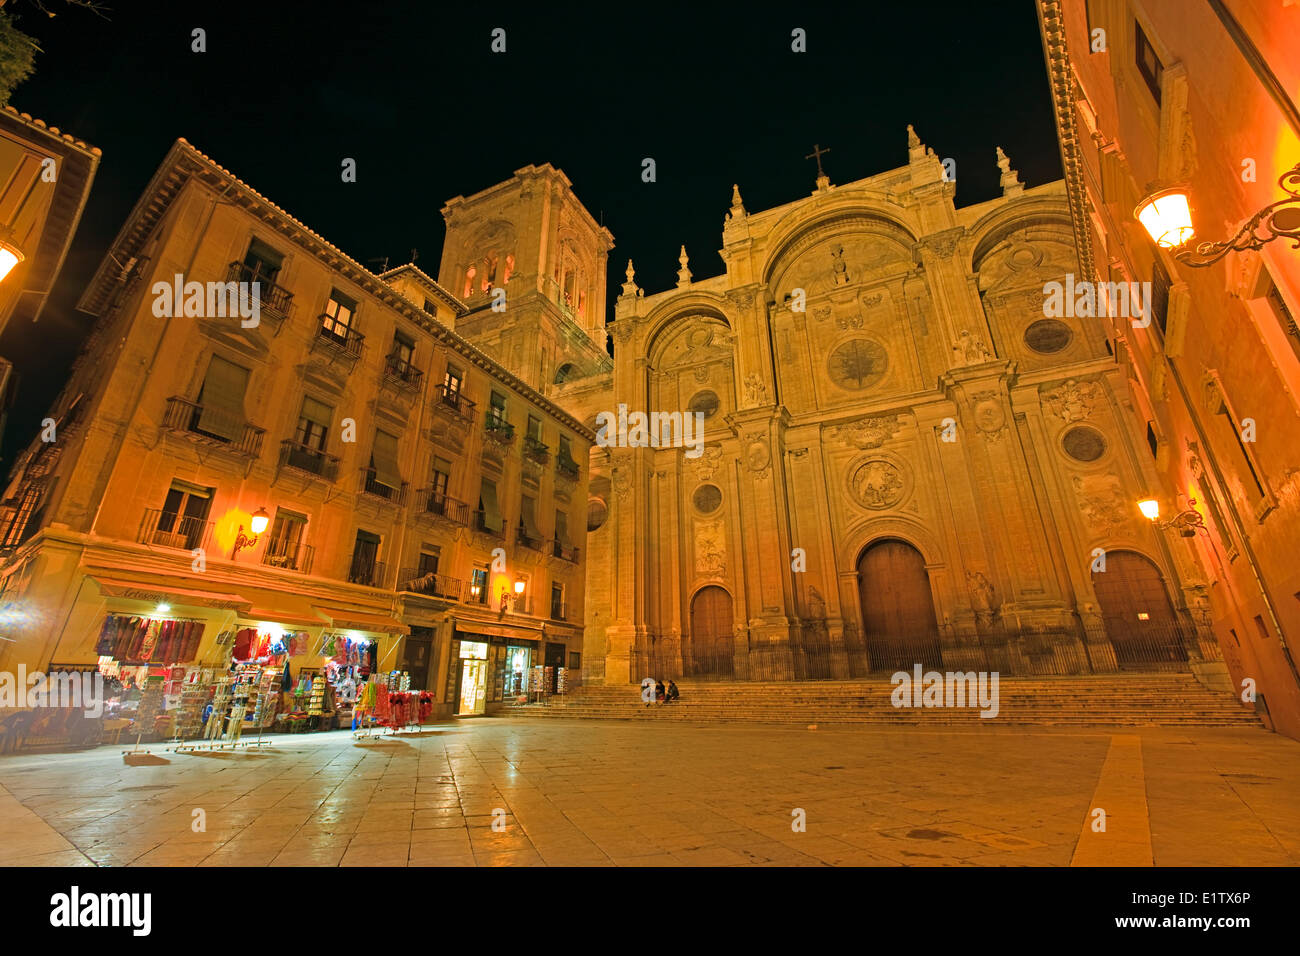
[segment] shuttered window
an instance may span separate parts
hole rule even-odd
[[[487,479],[483,479],[481,488],[480,507],[483,513],[484,526],[490,531],[496,533],[501,531],[503,527],[503,521],[497,497],[497,491],[495,483]]]
[[[241,437],[245,424],[244,398],[247,390],[249,371],[218,356],[212,356],[199,397],[200,412],[196,430],[232,442]]]
[[[371,467],[374,469],[376,480],[391,488],[398,488],[401,483],[400,472],[398,466],[398,437],[383,431],[377,431],[371,457]]]

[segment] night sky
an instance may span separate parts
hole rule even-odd
[[[442,204],[502,181],[523,165],[549,162],[567,173],[580,200],[615,236],[609,285],[612,303],[629,256],[636,262],[638,284],[652,294],[675,284],[679,245],[686,244],[697,279],[721,273],[721,228],[735,181],[751,213],[805,196],[814,188],[815,164],[804,157],[820,142],[830,180],[839,185],[906,164],[906,124],[942,157],[955,158],[959,206],[999,195],[994,147],[1001,144],[1028,187],[1062,176],[1042,50],[1031,0],[841,4],[669,5],[623,0],[577,12],[566,4],[474,4],[466,13],[440,2],[370,3],[107,0],[109,17],[46,0],[57,16],[49,19],[27,0],[11,0],[5,7],[40,45],[35,74],[14,90],[9,104],[102,149],[103,156],[72,251],[38,325],[6,329],[0,352],[15,361],[22,380],[0,453],[3,470],[33,437],[94,319],[75,311],[75,301],[172,141],[181,136],[364,265],[401,264],[418,248],[418,264],[436,277],[443,235]],[[357,183],[341,182],[342,158],[357,159]],[[207,31],[207,53],[190,52],[194,27]],[[506,29],[506,53],[489,50],[494,27]],[[656,159],[657,183],[641,181],[642,159]],[[791,52],[791,30],[807,32],[807,53]]]

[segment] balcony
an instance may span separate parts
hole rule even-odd
[[[514,426],[502,418],[489,414],[485,420],[485,434],[487,438],[504,447],[513,443],[514,437]]]
[[[340,325],[330,315],[322,313],[318,318],[319,325],[317,334],[313,340],[311,348],[312,352],[320,352],[326,354],[329,358],[343,360],[351,369],[362,355],[364,336],[349,327]]]
[[[578,479],[580,474],[580,466],[570,458],[558,457],[555,466],[556,475],[575,483]]]
[[[258,300],[259,320],[268,316],[272,319],[272,324],[277,326],[289,316],[293,298],[293,294],[261,273],[259,268],[251,267],[237,261],[229,264],[226,278],[228,282],[237,282],[258,283]]]
[[[465,582],[447,575],[423,571],[416,568],[403,568],[399,574],[397,590],[417,593],[453,601],[460,601],[465,590]]]
[[[168,399],[163,422],[163,427],[185,435],[189,438],[222,450],[235,457],[254,460],[260,455],[265,430],[242,420],[237,420],[224,412],[192,402],[178,396],[174,396]],[[226,438],[228,433],[234,438]]]
[[[433,409],[435,413],[445,416],[464,424],[469,424],[473,422],[476,404],[464,397],[459,389],[449,389],[446,384],[440,384],[435,390]]]
[[[579,550],[576,546],[566,545],[557,539],[553,541],[553,556],[572,563],[577,563],[579,554]]]
[[[550,457],[548,446],[532,436],[525,436],[523,444],[523,452],[526,459],[541,465],[548,464]]]
[[[401,482],[400,487],[393,487],[378,480],[375,469],[367,467],[360,470],[362,476],[360,489],[362,493],[368,496],[381,499],[391,504],[400,506],[405,504],[407,495],[407,482]]]
[[[144,544],[191,551],[208,546],[213,523],[204,519],[156,509],[146,509],[137,540]]]
[[[504,538],[504,526],[498,530],[491,530],[486,523],[486,513],[482,510],[476,510],[474,513],[474,530],[496,538]]]
[[[384,562],[376,561],[367,555],[354,554],[349,568],[348,579],[349,583],[375,587],[384,587],[383,583],[386,578],[386,567]]]
[[[469,526],[469,509],[467,504],[431,488],[424,488],[417,491],[416,507],[417,513],[443,519],[460,526]]]
[[[539,536],[532,536],[522,525],[516,529],[516,543],[535,551],[545,553],[546,549],[546,545],[544,539]]]
[[[383,385],[408,393],[417,393],[420,387],[423,372],[409,362],[395,355],[390,354],[385,359],[383,378]]]
[[[279,463],[281,469],[289,469],[331,482],[337,479],[340,458],[290,439],[282,442]]]
[[[266,566],[305,573],[310,573],[315,551],[312,547],[290,539],[270,539],[265,546],[261,563]]]

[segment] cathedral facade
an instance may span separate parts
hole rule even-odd
[[[1054,282],[1068,289],[1078,269],[1067,195],[1061,182],[1025,189],[999,149],[1003,196],[961,209],[940,160],[908,129],[908,165],[841,187],[820,175],[812,195],[770,210],[750,213],[736,188],[722,231],[724,274],[697,280],[682,249],[677,287],[653,294],[640,289],[630,262],[611,324],[613,368],[604,367],[588,346],[605,326],[602,301],[578,277],[598,274],[613,237],[589,228],[541,256],[521,285],[571,321],[520,351],[531,367],[516,369],[593,430],[586,561],[585,680],[620,684],[646,676],[748,679],[838,678],[923,666],[999,670],[1005,674],[1105,673],[1132,667],[1193,670],[1222,686],[1222,655],[1206,623],[1204,576],[1182,543],[1166,541],[1136,507],[1156,481],[1153,456],[1128,395],[1124,372],[1087,296],[1048,296]],[[442,283],[470,282],[493,258],[463,252],[459,235],[541,234],[547,221],[557,242],[560,222],[534,203],[514,226],[456,218],[481,199],[452,202]],[[703,424],[702,446],[601,436],[600,413],[668,417],[680,412]],[[527,170],[497,191],[518,190],[537,175]],[[564,334],[581,345],[566,360]]]

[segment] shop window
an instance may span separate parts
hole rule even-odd
[[[333,288],[322,318],[321,334],[343,342],[347,342],[354,319],[357,302]]]
[[[1135,21],[1135,58],[1138,71],[1142,77],[1153,96],[1157,105],[1161,103],[1161,86],[1163,67],[1155,51],[1140,24]]]
[[[191,550],[202,546],[208,525],[208,518],[215,489],[203,487],[180,481],[173,481],[165,499],[153,538],[153,543],[165,546]]]

